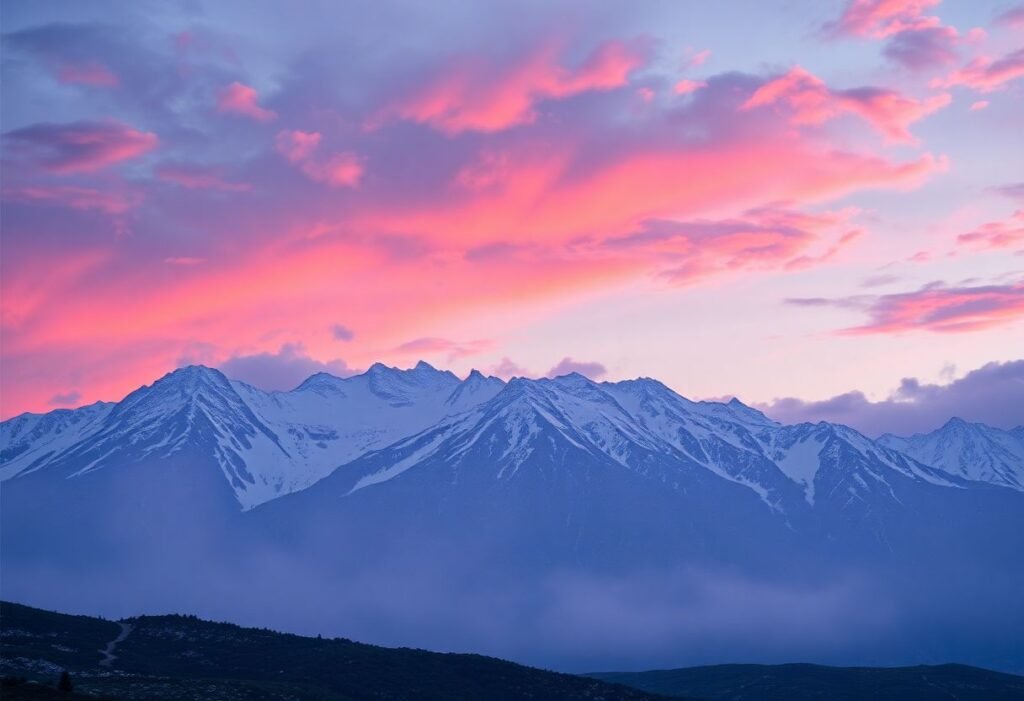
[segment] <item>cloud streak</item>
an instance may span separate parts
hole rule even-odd
[[[950,287],[940,283],[929,284],[916,291],[871,297],[825,298],[798,298],[786,300],[791,304],[799,306],[818,306],[861,309],[867,313],[869,319],[865,324],[840,330],[840,334],[849,335],[893,334],[920,331],[939,333],[971,333],[1017,322],[1024,316],[1024,283],[1016,282],[1011,284]]]
[[[4,136],[23,155],[46,171],[57,174],[67,174],[98,171],[141,156],[157,147],[159,140],[155,134],[138,130],[117,121],[82,121],[62,124],[52,123],[41,123],[7,132]]]

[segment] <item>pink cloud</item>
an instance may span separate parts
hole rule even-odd
[[[263,184],[273,172],[283,187],[261,189],[261,197],[201,197],[200,190],[153,187],[143,216],[158,229],[166,203],[177,205],[175,223],[184,232],[204,232],[171,248],[137,236],[112,250],[110,260],[84,277],[63,274],[61,284],[38,285],[39,270],[20,265],[4,271],[4,306],[17,318],[16,333],[5,326],[5,357],[42,358],[76,349],[76,371],[89,366],[93,380],[80,388],[87,399],[115,398],[173,366],[186,344],[199,340],[250,354],[277,353],[281,343],[301,336],[313,357],[332,358],[337,344],[325,326],[323,309],[345,309],[345,323],[359,329],[359,341],[346,348],[346,359],[363,367],[409,342],[411,329],[426,330],[425,337],[460,340],[460,323],[509,315],[521,324],[550,313],[560,300],[585,298],[611,287],[665,273],[685,282],[752,271],[781,272],[843,258],[850,226],[837,216],[800,211],[867,188],[911,189],[943,168],[943,161],[923,153],[901,161],[867,151],[843,151],[824,133],[796,132],[775,113],[738,112],[736,107],[759,81],[755,76],[714,76],[692,100],[656,101],[645,110],[643,130],[623,119],[637,103],[633,88],[602,97],[600,111],[586,101],[566,107],[565,119],[511,132],[448,137],[405,127],[361,135],[382,172],[341,197],[290,175],[289,163],[311,181],[332,165],[330,132],[286,131],[274,142],[282,158],[252,161],[253,177]],[[74,385],[69,372],[37,384],[23,382],[8,364],[10,407],[40,408],[51,394]],[[603,239],[654,231],[649,222],[671,222],[675,237],[625,246],[600,245]],[[54,264],[75,253],[56,246],[41,253],[20,252],[18,264],[34,257]],[[698,233],[695,226],[735,222],[735,229]],[[414,169],[407,166],[409,154],[420,156]],[[276,329],[287,329],[290,336],[266,336]],[[441,159],[429,146],[444,143]]]
[[[946,87],[963,86],[985,93],[991,92],[999,89],[1009,82],[1024,76],[1024,49],[1019,49],[997,60],[982,56],[974,59],[963,67],[955,71],[945,78],[933,82],[936,87]]]
[[[65,84],[87,85],[97,87],[117,87],[120,83],[120,79],[105,65],[97,61],[88,61],[83,63],[61,63],[56,66],[55,74],[58,82]]]
[[[924,13],[939,4],[941,0],[849,0],[841,16],[836,20],[826,25],[825,29],[838,34],[877,38],[886,38],[898,33],[910,30],[918,30],[939,25],[938,17],[928,16]]]
[[[449,362],[462,358],[476,355],[490,349],[494,346],[494,341],[486,339],[463,341],[455,341],[448,339],[436,337],[422,337],[405,342],[396,347],[393,352],[403,356],[414,356],[419,357],[420,354],[444,354]]]
[[[283,130],[276,135],[275,146],[277,151],[283,155],[292,163],[300,163],[311,157],[318,147],[322,136],[316,132],[306,132],[299,130]]]
[[[298,166],[303,173],[312,180],[336,187],[353,187],[358,185],[364,173],[363,160],[352,152],[338,152],[323,157],[317,154],[322,136],[316,132],[305,132],[297,130],[284,130],[278,133],[275,142],[275,149],[290,162]]]
[[[950,104],[951,95],[941,94],[922,100],[914,100],[891,90],[867,87],[836,91],[830,88],[821,80],[800,67],[795,67],[786,74],[763,85],[741,106],[741,111],[780,104],[788,108],[790,119],[795,125],[818,125],[845,114],[852,114],[864,120],[889,140],[895,142],[914,142],[908,129],[909,125]]]
[[[174,164],[165,164],[157,168],[156,175],[161,180],[175,184],[187,189],[210,190],[229,192],[241,192],[250,190],[252,185],[226,181],[218,170],[202,166]]]
[[[217,112],[242,116],[261,122],[268,122],[277,118],[277,114],[258,105],[258,92],[253,88],[236,81],[217,92]]]
[[[694,52],[688,52],[688,54],[684,60],[686,66],[691,67],[697,67],[701,66],[709,59],[712,54],[711,49],[705,49]]]
[[[797,270],[825,263],[833,259],[860,234],[860,230],[849,230],[846,223],[857,211],[847,211],[810,214],[774,206],[750,209],[739,217],[723,220],[674,221],[664,220],[646,222],[641,231],[626,236],[609,239],[603,246],[612,249],[645,251],[667,265],[664,275],[673,281],[690,284],[714,274],[726,272],[773,269]],[[824,249],[815,252],[823,242]]]
[[[125,161],[135,159],[155,148],[159,140],[155,134],[136,130],[122,123],[110,120],[98,122],[82,121],[63,124],[42,123],[8,132],[4,136],[43,169],[56,174],[97,171]]]
[[[687,79],[681,79],[674,86],[674,92],[678,95],[684,95],[689,94],[698,90],[701,88],[706,87],[707,83],[704,81],[699,81]]]
[[[985,223],[973,231],[959,235],[957,239],[958,243],[976,248],[989,249],[999,249],[1012,248],[1020,246],[1024,251],[1024,210],[1017,210],[1008,221],[997,221]]]
[[[306,161],[301,168],[313,180],[337,187],[353,187],[359,184],[364,172],[364,168],[361,160],[356,154],[346,152],[333,154],[322,160]]]
[[[967,287],[948,287],[941,283],[933,283],[916,291],[878,296],[831,299],[816,298],[787,300],[791,304],[803,306],[831,306],[865,309],[869,318],[868,323],[840,331],[844,335],[885,334],[924,331],[939,333],[963,333],[980,331],[1017,322],[1024,317],[1024,283],[1019,282],[1010,284]]]
[[[995,21],[997,25],[1019,29],[1024,28],[1024,5],[1019,5],[1009,9],[998,16]]]
[[[27,187],[4,188],[3,198],[10,201],[34,202],[42,204],[53,203],[81,210],[98,210],[113,215],[123,214],[139,204],[141,197],[138,193],[121,190],[99,190],[87,187],[71,185],[36,185]]]
[[[466,58],[452,65],[442,74],[408,97],[398,101],[384,111],[382,118],[395,117],[429,125],[450,135],[466,131],[496,132],[512,126],[533,123],[537,117],[537,104],[545,100],[565,98],[585,92],[610,90],[626,85],[631,74],[646,63],[645,47],[618,41],[607,41],[597,47],[581,65],[574,69],[565,68],[559,61],[557,44],[549,43],[512,66],[501,66],[485,62],[478,57]]]
[[[823,26],[827,33],[842,36],[855,36],[887,41],[884,51],[885,57],[911,70],[924,70],[953,63],[957,58],[957,48],[964,40],[955,27],[943,24],[938,17],[925,14],[941,0],[850,0],[840,18]],[[967,43],[976,43],[984,38],[984,30],[975,27],[966,36]]]
[[[989,101],[985,100],[980,100],[972,103],[970,107],[970,111],[980,111],[986,109],[990,105]]]

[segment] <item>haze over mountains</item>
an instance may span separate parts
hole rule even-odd
[[[580,375],[506,382],[474,372],[464,379],[421,363],[407,371],[375,365],[358,377],[314,375],[290,392],[266,392],[199,365],[178,370],[117,402],[14,418],[1,424],[4,597],[42,606],[115,616],[177,610],[306,632],[341,634],[374,642],[478,651],[566,669],[625,668],[747,660],[885,664],[957,661],[1010,670],[1024,669],[1018,631],[1024,626],[1024,562],[1024,427],[1008,431],[954,420],[928,436],[869,438],[845,426],[829,423],[781,425],[741,403],[690,402],[653,379],[596,383]]]

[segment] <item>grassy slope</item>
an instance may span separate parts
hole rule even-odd
[[[341,701],[360,699],[572,699],[639,700],[656,698],[647,693],[586,678],[540,670],[482,656],[383,648],[340,639],[317,639],[200,620],[182,616],[148,616],[132,619],[133,631],[118,647],[112,671],[99,667],[99,649],[119,633],[119,625],[97,619],[56,614],[9,603],[0,603],[0,626],[4,672],[53,684],[63,667],[71,672],[78,692],[102,694],[116,698],[192,699],[196,698]],[[5,689],[5,698],[46,698],[44,689],[21,685]]]

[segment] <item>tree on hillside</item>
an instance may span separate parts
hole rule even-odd
[[[57,687],[58,690],[69,693],[73,691],[73,685],[69,673],[65,669],[61,674]]]

